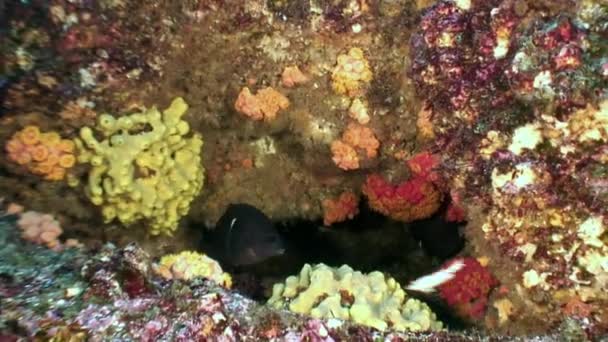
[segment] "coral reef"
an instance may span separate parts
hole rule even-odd
[[[332,159],[337,166],[344,170],[349,170],[358,169],[361,165],[361,161],[373,159],[377,157],[377,151],[381,144],[377,139],[374,133],[369,127],[354,123],[350,123],[347,127],[340,140],[332,141],[331,150],[333,155]]]
[[[355,148],[347,144],[340,140],[338,140],[331,143],[332,159],[336,165],[340,168],[344,170],[354,170],[360,167],[359,159]]]
[[[499,284],[491,273],[475,259],[469,257],[467,258],[458,258],[451,260],[442,266],[442,270],[448,268],[455,263],[463,263],[464,265],[455,275],[453,279],[439,286],[439,295],[463,317],[470,319],[479,319],[483,317],[485,313],[488,300],[491,290]]]
[[[573,109],[586,106],[588,101],[596,96],[593,90],[599,87],[604,87],[608,84],[606,80],[607,73],[602,69],[606,64],[605,56],[608,52],[599,35],[587,32],[573,23],[572,19],[565,17],[560,17],[547,21],[540,20],[528,28],[528,32],[519,40],[519,44],[507,70],[510,86],[517,96],[524,102],[530,102],[540,108],[548,106],[559,113],[569,112]]]
[[[192,280],[197,277],[209,279],[220,285],[230,288],[232,284],[232,280],[230,274],[224,273],[218,262],[203,254],[190,251],[184,251],[177,254],[166,255],[162,257],[155,268],[155,271],[165,279],[173,279]]]
[[[376,174],[371,174],[367,178],[362,188],[363,193],[367,198],[369,204],[372,209],[398,221],[409,222],[429,217],[438,210],[441,203],[442,196],[432,183],[426,181],[421,177],[416,177],[400,183],[396,185],[392,184],[380,175]]]
[[[385,330],[389,327],[397,331],[415,331],[440,330],[443,326],[427,305],[415,299],[409,298],[394,279],[385,277],[381,272],[373,272],[365,275],[345,265],[339,268],[332,268],[323,264],[312,265],[306,264],[297,276],[288,277],[284,283],[274,284],[272,297],[267,301],[270,306],[277,308],[287,308],[291,311],[298,313],[307,314],[315,318],[336,318],[346,320],[350,320],[359,324],[370,326],[380,330]]]
[[[349,116],[355,120],[362,125],[368,124],[371,118],[368,113],[368,105],[363,101],[359,98],[355,98],[352,102],[349,108]]]
[[[62,243],[58,238],[63,232],[60,223],[51,214],[44,214],[33,211],[28,211],[20,213],[21,208],[16,208],[14,204],[9,206],[6,210],[7,214],[19,214],[19,218],[16,225],[22,230],[21,238],[34,244],[43,245],[52,250],[59,251],[65,248],[75,247],[82,248],[83,246],[78,240],[71,238]]]
[[[46,180],[56,181],[64,179],[67,170],[74,166],[76,161],[74,144],[71,140],[63,139],[55,132],[42,133],[37,126],[28,126],[23,129],[15,133],[5,146],[9,159],[14,162],[25,167],[29,172],[41,176]]]
[[[459,7],[457,2],[441,1],[425,11],[420,28],[411,41],[413,64],[411,72],[426,103],[423,123],[436,137],[433,149],[439,149],[451,160],[442,164],[442,178],[448,179],[452,203],[459,206],[461,213],[484,212],[465,230],[473,251],[490,256],[490,268],[503,286],[492,305],[497,311],[498,317],[485,317],[487,325],[504,327],[523,326],[532,331],[540,331],[563,320],[563,314],[572,314],[572,308],[587,319],[599,323],[585,329],[592,331],[605,329],[605,294],[604,242],[605,200],[603,195],[605,153],[606,77],[603,71],[607,46],[597,33],[605,34],[606,28],[591,19],[588,23],[579,19],[583,12],[567,13],[557,16],[536,17],[533,10],[504,1],[473,2],[466,8]],[[589,7],[582,1],[578,11]]]
[[[360,188],[372,209],[397,221],[396,226],[432,215],[446,197],[445,220],[466,223],[466,255],[487,259],[487,267],[502,285],[487,298],[487,311],[475,301],[460,305],[478,327],[512,334],[539,333],[563,323],[561,333],[576,331],[592,338],[608,324],[606,221],[607,187],[606,111],[608,7],[603,0],[482,0],[188,1],[0,1],[0,141],[8,152],[0,156],[0,191],[7,199],[59,218],[67,235],[87,239],[88,245],[99,247],[101,241],[140,242],[155,256],[193,248],[202,224],[211,229],[230,203],[251,203],[275,221],[323,220],[330,224],[354,215]],[[20,308],[7,325],[30,338],[68,338],[115,339],[286,339],[335,340],[406,339],[414,335],[392,335],[326,319],[283,320],[288,314],[251,304],[254,318],[260,311],[273,313],[253,322],[234,313],[238,295],[211,287],[205,280],[163,279],[137,267],[121,272],[137,249],[104,251],[107,260],[78,281],[97,284],[83,299],[72,286],[56,286],[62,278],[80,275],[82,252],[71,251],[51,255],[45,246],[25,245],[24,250],[45,254],[40,278],[30,275],[27,288],[14,267],[24,261],[7,252],[1,263],[0,295],[11,308]],[[46,161],[39,165],[20,133],[34,127],[72,140],[78,132],[90,132],[79,138],[82,164],[71,167],[75,153],[64,150],[68,163],[49,172]],[[148,121],[109,133],[101,126],[112,122],[131,125],[132,116],[97,114],[126,112],[149,118],[151,104],[165,104],[180,96],[190,105],[175,127],[160,129]],[[394,260],[389,251],[380,251],[402,277],[411,277],[403,269],[418,268],[417,260]],[[158,134],[162,136],[125,159],[125,150],[136,146],[125,140]],[[356,267],[375,270],[374,258],[363,252]],[[324,229],[325,236],[349,233],[350,229]],[[64,263],[53,274],[47,260]],[[107,146],[104,157],[88,145]],[[315,224],[297,225],[306,236]],[[358,217],[363,221],[381,216],[364,212]],[[350,240],[343,245],[360,252],[360,246]],[[182,229],[174,236],[178,222],[196,229]],[[203,180],[203,164],[209,176],[200,196]],[[135,225],[137,229],[118,229],[119,223]],[[30,230],[35,241],[43,241],[39,231]],[[396,235],[373,237],[378,241],[395,239]],[[74,262],[63,259],[68,252],[78,256]],[[14,291],[22,297],[6,301]],[[25,323],[14,323],[21,313]],[[40,180],[67,179],[65,183]]]
[[[332,72],[332,87],[334,91],[340,94],[345,94],[351,97],[358,96],[363,92],[365,85],[369,83],[372,79],[372,72],[369,63],[365,57],[363,52],[360,48],[354,47],[349,50],[347,54],[342,54],[338,56],[336,65]]]
[[[509,3],[494,0],[481,3],[466,2],[469,6],[463,6],[457,1],[441,1],[425,10],[422,16],[419,31],[413,34],[411,42],[412,76],[421,97],[426,100],[427,108],[433,115],[432,124],[434,133],[444,134],[462,125],[469,125],[482,116],[490,114],[483,112],[488,107],[494,108],[506,101],[506,95],[498,90],[505,88],[498,76],[508,62],[507,58],[513,32],[520,19],[515,14]],[[433,134],[424,133],[428,136]]]
[[[284,69],[281,78],[282,85],[288,88],[296,87],[294,86],[298,85],[303,84],[309,81],[309,77],[308,77],[296,66],[289,66]]]
[[[88,107],[85,101],[69,101],[64,107],[58,114],[58,115],[62,120],[83,123],[86,125],[93,125],[98,114],[95,111]]]
[[[33,211],[28,211],[21,214],[17,224],[22,231],[21,237],[26,240],[36,244],[44,245],[51,249],[58,249],[60,246],[60,242],[58,238],[62,233],[62,229],[59,222],[51,215],[47,214],[43,214]]]
[[[359,198],[353,192],[343,192],[338,198],[332,199],[325,199],[322,203],[324,214],[323,221],[324,225],[328,226],[334,223],[342,222],[348,219],[354,218],[358,213]]]
[[[604,229],[604,211],[588,199],[590,195],[598,204],[604,201],[599,188],[606,159],[603,144],[608,138],[603,131],[607,123],[605,117],[608,113],[608,101],[603,101],[598,108],[590,107],[575,112],[565,122],[546,116],[539,121],[517,129],[516,132],[533,127],[537,137],[523,149],[510,149],[513,154],[526,154],[526,161],[504,161],[500,172],[497,168],[492,171],[492,200],[493,206],[482,228],[487,238],[491,237],[501,248],[505,255],[524,264],[521,281],[524,288],[559,291],[559,296],[581,294],[588,300],[604,298],[604,291],[608,269],[605,265],[607,258],[607,247],[603,240]],[[499,149],[517,145],[518,135],[513,135],[511,143],[507,140]],[[563,169],[552,167],[557,160]],[[554,201],[558,194],[562,201]],[[566,195],[563,190],[573,191]],[[572,203],[577,203],[576,207],[572,207]],[[575,192],[572,187],[579,187]]]
[[[154,235],[161,234],[170,234],[177,229],[179,219],[188,212],[190,203],[203,186],[203,170],[200,160],[200,151],[203,143],[200,134],[195,134],[190,138],[184,137],[189,131],[189,124],[180,118],[187,110],[188,106],[180,97],[172,102],[170,107],[161,113],[154,107],[146,111],[119,118],[106,114],[99,117],[96,129],[104,135],[104,140],[98,141],[89,127],[81,128],[80,139],[76,140],[79,151],[78,162],[91,164],[86,192],[93,204],[101,206],[105,221],[111,221],[116,218],[125,225],[144,219],[150,221],[149,232]],[[151,130],[146,130],[146,125],[150,126]]]
[[[81,341],[88,340],[142,340],[147,341],[170,340],[303,340],[310,339],[331,341],[342,340],[382,340],[401,341],[424,340],[477,341],[485,339],[500,341],[523,341],[531,337],[518,339],[470,332],[466,334],[445,331],[425,332],[396,332],[389,328],[384,332],[334,318],[316,319],[262,306],[211,281],[197,279],[190,281],[161,279],[153,271],[153,262],[145,252],[134,244],[118,249],[108,244],[95,254],[80,249],[68,249],[58,253],[39,246],[24,244],[18,239],[17,228],[5,218],[0,220],[0,271],[4,276],[0,278],[0,295],[3,305],[0,315],[0,337],[6,340],[28,339]],[[573,335],[563,328],[550,335],[537,337],[548,339]],[[575,320],[569,325],[574,328],[578,325]]]
[[[429,182],[438,183],[440,180],[440,162],[439,157],[428,152],[420,152],[408,159],[407,164],[408,167],[414,177],[422,179]]]
[[[235,109],[240,113],[254,120],[262,120],[271,121],[275,119],[279,110],[286,109],[289,105],[289,100],[283,95],[281,93],[270,87],[259,90],[256,95],[252,94],[248,87],[244,87],[239,94],[235,104]]]

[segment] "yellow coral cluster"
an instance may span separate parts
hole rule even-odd
[[[74,155],[74,143],[70,140],[62,139],[58,133],[54,132],[42,133],[37,126],[28,126],[23,129],[15,133],[11,139],[7,142],[5,147],[8,154],[8,158],[16,163],[25,167],[32,173],[43,177],[47,180],[56,181],[64,179],[67,170],[75,164],[76,159]]]
[[[365,57],[363,51],[359,48],[351,48],[348,53],[339,55],[337,59],[337,64],[332,73],[332,87],[334,91],[340,94],[345,94],[352,98],[360,94],[365,84],[369,83],[372,79],[372,72],[369,63]]]
[[[188,212],[190,203],[203,187],[204,174],[200,154],[203,142],[199,133],[187,138],[190,129],[188,123],[180,118],[189,107],[181,97],[172,102],[170,107],[161,113],[155,107],[142,112],[118,118],[106,114],[99,116],[96,130],[104,137],[102,141],[97,140],[91,128],[85,127],[80,130],[80,139],[75,140],[80,152],[78,162],[91,164],[86,192],[93,204],[101,206],[104,219],[108,222],[116,219],[127,225],[143,219],[148,220],[150,233],[156,235],[161,233],[171,235],[177,228],[179,219]]]
[[[222,286],[229,288],[232,286],[232,280],[230,275],[224,272],[218,262],[203,254],[190,251],[185,251],[175,254],[170,254],[162,257],[158,264],[155,268],[155,272],[166,279],[179,279],[188,281],[198,277],[209,279]]]
[[[289,276],[284,283],[274,284],[272,297],[268,300],[268,305],[277,308],[287,308],[291,311],[312,316],[316,318],[339,318],[383,330],[390,328],[400,331],[416,331],[441,330],[443,326],[427,305],[418,300],[407,297],[405,292],[393,278],[387,278],[380,272],[376,271],[365,275],[345,265],[339,268],[333,268],[323,264],[312,265],[306,264],[302,269],[299,276]]]

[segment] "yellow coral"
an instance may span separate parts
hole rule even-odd
[[[332,73],[332,86],[335,92],[342,94],[346,94],[351,97],[359,95],[364,85],[365,84],[370,82],[372,78],[372,72],[370,66],[361,49],[359,48],[351,48],[347,54],[338,55],[337,64]]]
[[[227,273],[224,273],[218,262],[203,254],[189,251],[184,251],[177,254],[170,254],[162,257],[158,265],[155,270],[159,275],[166,279],[174,279],[191,280],[198,277],[209,279],[222,286],[230,288],[232,284],[231,276]]]
[[[268,300],[268,305],[277,308],[287,308],[291,311],[312,316],[316,318],[336,318],[353,321],[359,324],[370,326],[380,330],[384,330],[390,327],[399,331],[413,331],[442,330],[442,324],[428,306],[418,300],[407,297],[405,292],[393,278],[387,278],[380,272],[376,271],[365,275],[345,265],[339,268],[333,268],[320,263],[313,266],[306,264],[302,269],[299,276],[289,276],[284,283],[274,284],[272,297]]]
[[[82,128],[76,143],[80,153],[78,162],[91,164],[86,192],[92,203],[102,207],[102,213],[106,222],[117,219],[124,224],[128,225],[140,220],[150,220],[149,230],[152,235],[164,234],[171,235],[177,228],[179,219],[188,212],[190,203],[203,187],[204,174],[200,154],[203,141],[198,133],[189,138],[184,137],[189,131],[189,124],[180,118],[187,110],[188,106],[182,98],[177,98],[172,102],[170,107],[161,113],[154,107],[141,113],[137,113],[119,118],[106,114],[99,116],[97,129],[105,139],[98,142],[89,126]]]

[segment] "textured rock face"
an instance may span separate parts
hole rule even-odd
[[[172,98],[182,96],[191,108],[184,117],[193,132],[204,135],[202,162],[207,172],[205,190],[192,204],[190,219],[212,225],[230,203],[249,202],[274,219],[317,219],[323,216],[323,202],[348,191],[358,195],[365,176],[358,172],[344,172],[332,159],[332,143],[346,139],[350,159],[357,161],[355,169],[370,171],[383,164],[383,168],[398,170],[403,166],[395,155],[408,157],[416,148],[414,123],[417,104],[410,84],[401,78],[407,63],[407,41],[410,28],[403,16],[414,15],[412,3],[393,4],[402,10],[383,17],[378,21],[376,5],[344,0],[332,5],[299,6],[294,2],[277,3],[228,1],[222,4],[172,5],[166,4],[156,7],[131,1],[69,4],[61,1],[48,7],[39,7],[35,4],[11,4],[7,10],[11,19],[7,22],[14,30],[4,38],[6,81],[2,81],[3,105],[6,113],[0,132],[0,140],[5,143],[12,134],[30,123],[36,123],[44,132],[52,129],[71,140],[83,126],[92,126],[99,113],[111,113],[117,118],[155,105],[165,109]],[[97,209],[83,201],[73,201],[67,208],[53,207],[35,198],[57,196],[59,190],[33,187],[24,192],[24,180],[31,179],[14,165],[6,165],[8,173],[0,185],[7,193],[20,194],[38,210],[59,212],[75,220],[97,216]]]
[[[607,326],[606,206],[607,202],[606,91],[608,83],[606,1],[444,0],[228,1],[148,2],[134,1],[57,1],[48,4],[38,1],[0,1],[0,143],[7,151],[0,156],[0,192],[8,199],[56,217],[65,233],[93,246],[109,240],[124,245],[137,239],[151,251],[191,249],[198,236],[184,226],[213,226],[230,203],[249,203],[277,221],[295,219],[337,221],[355,215],[355,197],[384,215],[403,222],[424,218],[441,209],[450,193],[449,220],[468,220],[466,254],[485,260],[502,285],[490,293],[487,313],[477,324],[510,332],[544,331],[561,322],[564,315],[584,319],[589,336]],[[24,145],[10,142],[17,132],[57,132],[45,138],[75,139],[82,127],[93,126],[98,113],[113,113],[118,120],[155,105],[165,109],[175,97],[183,97],[191,108],[183,117],[192,132],[206,137],[201,154],[189,152],[190,172],[206,169],[204,191],[194,199],[196,191],[188,194],[190,209],[180,204],[176,215],[146,218],[161,225],[149,228],[144,222],[126,231],[121,224],[101,222],[121,210],[127,219],[132,210],[120,203],[103,214],[77,189],[60,180],[85,182],[88,169],[73,163],[69,143],[59,155],[65,164],[50,175],[40,164],[21,159]],[[420,150],[437,156],[437,174],[432,180],[407,163]],[[309,322],[311,339],[327,339],[325,323]],[[134,277],[126,292],[148,293],[145,277]],[[142,167],[132,176],[139,181],[160,177],[153,168]],[[120,289],[103,272],[97,275],[111,293]],[[147,234],[175,230],[174,239],[150,238]],[[354,195],[342,206],[328,205],[345,193]],[[113,190],[109,181],[98,181],[95,187]],[[179,179],[184,169],[176,168],[166,174]],[[156,322],[149,327],[161,331],[166,323]],[[102,132],[88,140],[105,141]],[[160,203],[148,212],[161,212]],[[137,131],[153,129],[144,124]],[[202,183],[201,173],[193,176]]]
[[[604,71],[607,46],[597,33],[606,34],[606,27],[593,21],[587,23],[579,18],[591,5],[587,1],[559,16],[534,16],[533,5],[503,1],[470,2],[470,6],[460,6],[458,2],[440,1],[423,14],[420,28],[412,38],[412,76],[421,89],[419,93],[427,102],[427,113],[421,113],[426,128],[432,128],[436,143],[442,147],[451,192],[459,194],[470,209],[476,207],[484,211],[483,217],[469,224],[467,231],[470,246],[478,253],[489,258],[489,267],[496,271],[503,287],[492,295],[499,318],[486,317],[486,325],[527,326],[526,322],[538,322],[536,329],[543,329],[562,320],[563,315],[584,317],[598,323],[596,330],[606,329],[605,294],[606,283],[605,232],[606,211],[601,186],[605,182],[606,138],[601,127],[605,126],[606,94],[608,79]],[[597,5],[599,17],[606,7]]]
[[[108,245],[95,254],[76,249],[68,249],[58,252],[18,240],[18,230],[12,218],[2,217],[0,221],[0,270],[4,276],[0,280],[0,297],[4,307],[0,315],[0,336],[3,340],[32,339],[70,341],[133,339],[148,341],[169,340],[225,339],[230,340],[299,340],[330,341],[353,340],[369,341],[378,339],[396,341],[428,340],[477,341],[488,338],[498,341],[516,341],[521,339],[466,333],[447,332],[417,333],[382,332],[336,319],[317,319],[293,314],[287,311],[275,310],[257,303],[212,282],[196,279],[190,281],[166,280],[156,275],[149,255],[134,244],[121,249]],[[537,338],[555,338],[549,336]]]

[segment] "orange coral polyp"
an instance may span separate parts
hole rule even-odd
[[[60,143],[61,139],[61,137],[55,132],[50,132],[48,133],[42,133],[40,136],[40,142],[45,145],[50,146],[56,146]]]
[[[41,136],[39,128],[35,126],[27,126],[22,130],[18,136],[18,139],[26,145],[33,145],[37,144],[40,140]]]
[[[39,164],[31,168],[31,172],[35,174],[44,175],[49,174],[52,172],[53,168],[53,166],[46,163],[39,163]]]
[[[25,152],[16,156],[15,156],[14,160],[17,164],[21,165],[25,165],[31,162],[32,159],[29,153]]]
[[[6,151],[10,154],[19,153],[17,152],[21,151],[24,147],[23,143],[19,140],[15,139],[16,140],[12,140],[8,141],[5,147]]]
[[[39,162],[43,161],[49,157],[49,151],[46,146],[42,145],[37,145],[31,149],[31,155],[33,160]]]
[[[50,153],[47,158],[43,163],[46,164],[53,166],[59,164],[60,159],[60,155],[56,153]],[[54,152],[56,152],[55,150]]]
[[[55,167],[49,172],[45,178],[48,180],[55,180],[53,181],[61,180],[65,177],[65,173],[66,173],[65,169],[60,167]]]
[[[10,140],[6,143],[5,148],[10,160],[22,166],[32,173],[43,177],[48,180],[62,180],[65,176],[67,168],[74,166],[76,159],[74,155],[75,146],[71,140],[61,139],[60,135],[55,132],[41,133],[38,127],[34,126],[27,126],[23,130],[16,132]]]
[[[348,219],[354,218],[359,212],[358,207],[359,199],[353,192],[345,192],[335,199],[325,199],[322,203],[324,215],[324,225],[328,226],[334,223],[342,222]]]
[[[358,169],[360,166],[359,161],[356,150],[353,147],[338,140],[331,143],[332,161],[339,167],[344,170],[351,170]]]
[[[73,141],[66,139],[62,139],[58,147],[59,150],[63,152],[72,153],[73,153],[75,149],[75,145]]]
[[[73,166],[74,166],[76,159],[74,156],[74,155],[67,154],[62,156],[61,156],[58,163],[60,167],[65,168],[70,168]]]

